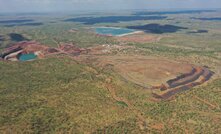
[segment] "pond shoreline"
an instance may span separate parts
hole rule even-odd
[[[101,35],[111,36],[122,37],[128,35],[136,34],[138,33],[142,33],[142,31],[139,31],[126,28],[114,27],[93,27],[94,31],[95,29],[96,34]]]

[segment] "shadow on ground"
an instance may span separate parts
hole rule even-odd
[[[162,25],[154,23],[153,24],[149,24],[141,26],[128,26],[127,28],[131,29],[140,30],[141,30],[147,33],[161,34],[166,33],[173,33],[178,31],[182,29],[189,29],[185,27],[181,27],[173,25]]]
[[[146,12],[137,12],[133,14],[135,15],[162,15],[177,14],[198,14],[206,12],[216,12],[216,10],[185,10],[181,11],[162,11],[150,12],[144,11]]]
[[[44,24],[42,23],[24,23],[22,24],[11,24],[5,25],[3,26],[8,27],[21,26],[39,26]]]
[[[23,36],[23,35],[15,33],[12,33],[8,34],[8,35],[12,41],[17,41],[15,42],[23,41],[27,41],[28,39]]]
[[[4,41],[4,37],[0,35],[0,42],[3,41]]]
[[[194,33],[192,34],[197,33],[208,33],[208,30],[199,30],[195,31],[190,31],[186,33]]]
[[[193,17],[190,19],[193,19],[205,21],[221,21],[221,17],[207,18],[197,18]]]
[[[29,19],[24,19],[20,20],[22,19],[19,19],[15,20],[4,20],[0,21],[0,24],[7,24],[20,23],[32,22],[35,20]]]
[[[128,21],[145,20],[160,20],[165,19],[168,17],[166,16],[109,16],[105,17],[88,17],[72,18],[64,20],[66,22],[78,22],[88,25],[92,25],[98,23],[118,23],[122,21]]]

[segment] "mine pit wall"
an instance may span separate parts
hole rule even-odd
[[[184,85],[196,80],[204,73],[204,69],[200,67],[198,67],[194,68],[191,72],[192,73],[185,74],[178,77],[174,79],[167,82],[169,86],[169,88],[174,88],[179,86]]]
[[[42,55],[40,52],[28,51],[28,52],[22,48],[18,47],[20,48],[17,48],[9,52],[3,54],[1,58],[4,60],[14,61],[18,61],[19,58],[21,54],[24,54],[33,53],[38,56],[38,57]]]
[[[19,51],[11,53],[6,56],[5,56],[4,60],[6,60],[17,61],[18,57],[18,54],[19,56],[22,52],[23,54],[23,50],[19,50]]]
[[[179,76],[178,76],[174,79],[168,80],[167,83],[169,85],[171,85],[175,82],[186,77],[193,75],[196,71],[196,70],[194,67],[190,73],[183,74]]]
[[[14,53],[15,53],[22,50],[22,48],[20,47],[16,47],[18,48],[13,49],[2,54],[1,57],[2,59],[6,59],[4,58],[11,54]]]
[[[174,95],[178,93],[182,92],[191,88],[202,84],[209,80],[213,75],[214,73],[208,69],[206,68],[202,68],[203,72],[202,70],[203,73],[201,74],[202,78],[199,77],[199,82],[193,82],[179,87],[172,89],[169,91],[161,95],[155,94],[153,94],[153,97],[158,98],[156,99],[166,100],[173,96]]]
[[[215,73],[209,70],[209,69],[204,67],[204,74],[203,72],[204,81],[208,81],[213,75]]]
[[[19,42],[10,47],[6,48],[5,48],[4,52],[0,55],[1,56],[0,59],[4,60],[17,61],[18,61],[18,56],[19,58],[20,54],[23,54],[34,53],[34,54],[38,56],[36,57],[43,58],[45,54],[46,52],[47,54],[48,47],[40,44],[38,42],[32,41],[22,41],[24,42]]]

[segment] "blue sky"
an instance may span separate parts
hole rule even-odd
[[[0,0],[0,12],[57,12],[78,11],[99,10],[108,10],[106,11],[125,9],[170,9],[189,8],[187,9],[196,8],[200,8],[198,9],[207,8],[221,8],[221,0]]]

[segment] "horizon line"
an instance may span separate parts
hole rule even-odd
[[[97,13],[95,12],[100,13],[105,12],[109,13],[113,12],[112,13],[119,11],[182,11],[187,10],[185,11],[192,10],[204,10],[213,11],[217,11],[221,10],[221,8],[154,8],[150,9],[119,9],[112,11],[114,10],[102,10],[104,9],[97,10],[93,9],[87,10],[78,10],[62,11],[26,11],[10,12],[6,11],[8,12],[0,12],[0,14],[50,14],[57,13],[55,14],[60,13],[60,14],[67,13],[76,12],[78,14],[82,12],[83,13],[89,13],[87,12]]]

